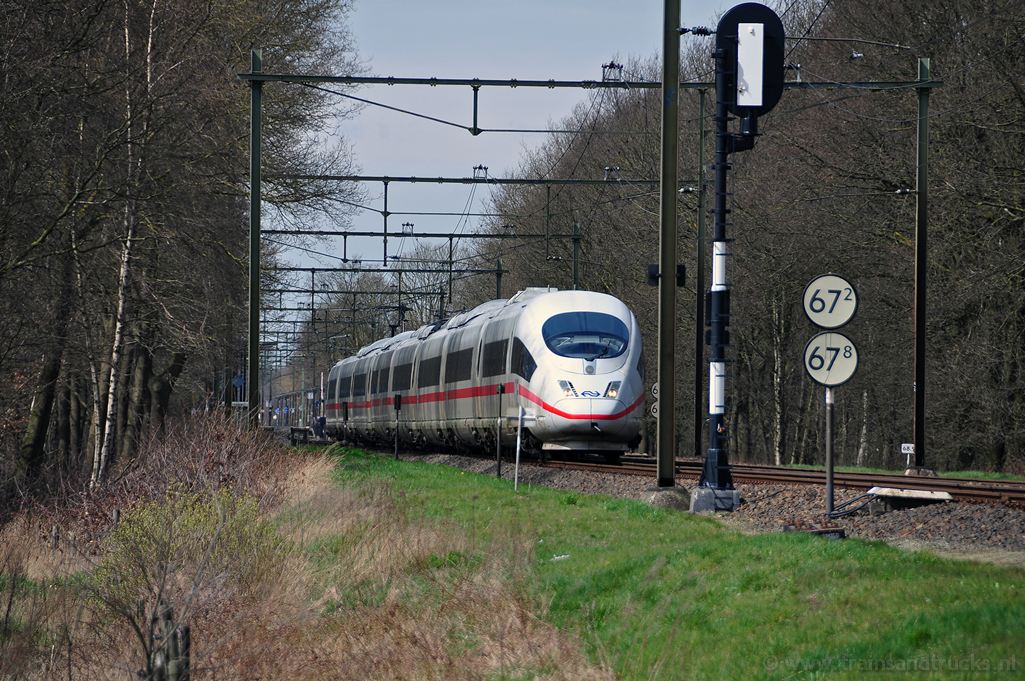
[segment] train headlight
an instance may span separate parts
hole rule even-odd
[[[571,382],[564,380],[559,380],[558,382],[560,387],[562,390],[565,397],[576,396],[576,392]]]
[[[616,398],[618,397],[621,385],[621,381],[611,381],[608,385],[604,396],[608,398]]]

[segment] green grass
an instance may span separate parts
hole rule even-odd
[[[837,542],[800,534],[741,535],[712,519],[652,508],[638,502],[534,488],[513,495],[511,483],[440,466],[387,458],[350,450],[341,455],[336,479],[349,486],[386,480],[412,516],[458,523],[477,551],[502,551],[506,537],[530,535],[535,549],[527,577],[539,602],[549,603],[547,617],[557,626],[579,632],[593,660],[607,660],[621,679],[861,678],[870,670],[876,679],[915,670],[914,678],[964,678],[966,671],[1014,667],[1011,676],[1025,674],[1025,571],[904,552],[881,543],[856,540]],[[441,562],[463,558],[440,556]]]
[[[968,478],[986,480],[1025,481],[1025,476],[993,471],[938,471],[937,473],[940,477],[959,478]],[[837,472],[878,474],[885,475],[902,475],[904,470],[851,466],[838,466],[834,468]],[[800,469],[824,471],[824,467],[819,465],[799,464],[794,464],[787,467]]]

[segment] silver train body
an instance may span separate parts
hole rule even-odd
[[[525,410],[524,429],[529,448],[615,453],[625,451],[639,442],[644,399],[639,328],[633,313],[619,300],[609,295],[594,292],[527,289],[506,300],[494,300],[442,322],[374,342],[336,364],[329,372],[325,410],[328,433],[336,438],[370,442],[392,442],[397,427],[402,445],[476,448],[493,445],[498,435],[504,444],[514,444],[520,406]]]

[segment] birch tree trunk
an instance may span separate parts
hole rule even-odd
[[[101,383],[101,372],[95,361],[90,361],[90,383],[93,405],[90,416],[90,426],[88,442],[91,446],[92,454],[92,461],[90,479],[90,487],[94,486],[99,479],[100,462],[102,443],[102,427],[101,416],[104,410],[103,404],[104,387]]]
[[[859,444],[856,459],[856,465],[860,467],[864,466],[867,452],[868,442],[868,391],[864,388],[862,398],[862,426],[860,431]]]
[[[143,161],[143,149],[135,150],[136,144],[144,143],[148,126],[145,120],[138,127],[135,117],[137,107],[133,107],[133,92],[131,76],[132,43],[130,29],[130,9],[129,0],[124,1],[124,47],[128,76],[125,93],[127,149],[126,195],[124,221],[125,233],[119,274],[117,311],[115,316],[106,407],[105,423],[98,463],[94,468],[91,487],[102,484],[110,464],[114,441],[117,410],[116,389],[121,360],[124,331],[126,321],[131,271],[131,258],[138,222],[136,195],[142,175]],[[150,10],[147,34],[145,79],[145,91],[148,99],[152,85],[152,57],[154,30],[154,17],[157,4],[154,0]],[[134,131],[141,126],[141,133],[137,138]]]
[[[774,295],[771,304],[772,326],[772,392],[773,400],[772,449],[773,461],[776,466],[782,465],[786,443],[785,386],[783,344],[786,332],[783,326],[785,322],[784,316],[781,310],[781,301]]]

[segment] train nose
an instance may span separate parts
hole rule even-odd
[[[554,405],[563,431],[580,435],[599,436],[606,435],[619,435],[624,426],[625,419],[620,416],[624,414],[626,407],[620,399],[567,398],[559,401]]]
[[[535,425],[535,434],[547,442],[576,442],[580,447],[587,443],[599,447],[606,445],[613,447],[631,441],[636,435],[638,428],[637,410],[631,408],[621,398],[565,397],[556,401],[545,411],[549,412],[543,422]]]
[[[618,399],[607,399],[593,399],[589,400],[589,413],[595,417],[608,417],[622,413],[625,409],[624,403]]]
[[[620,399],[566,398],[555,402],[556,413],[567,419],[585,421],[606,419],[623,411],[626,407]]]

